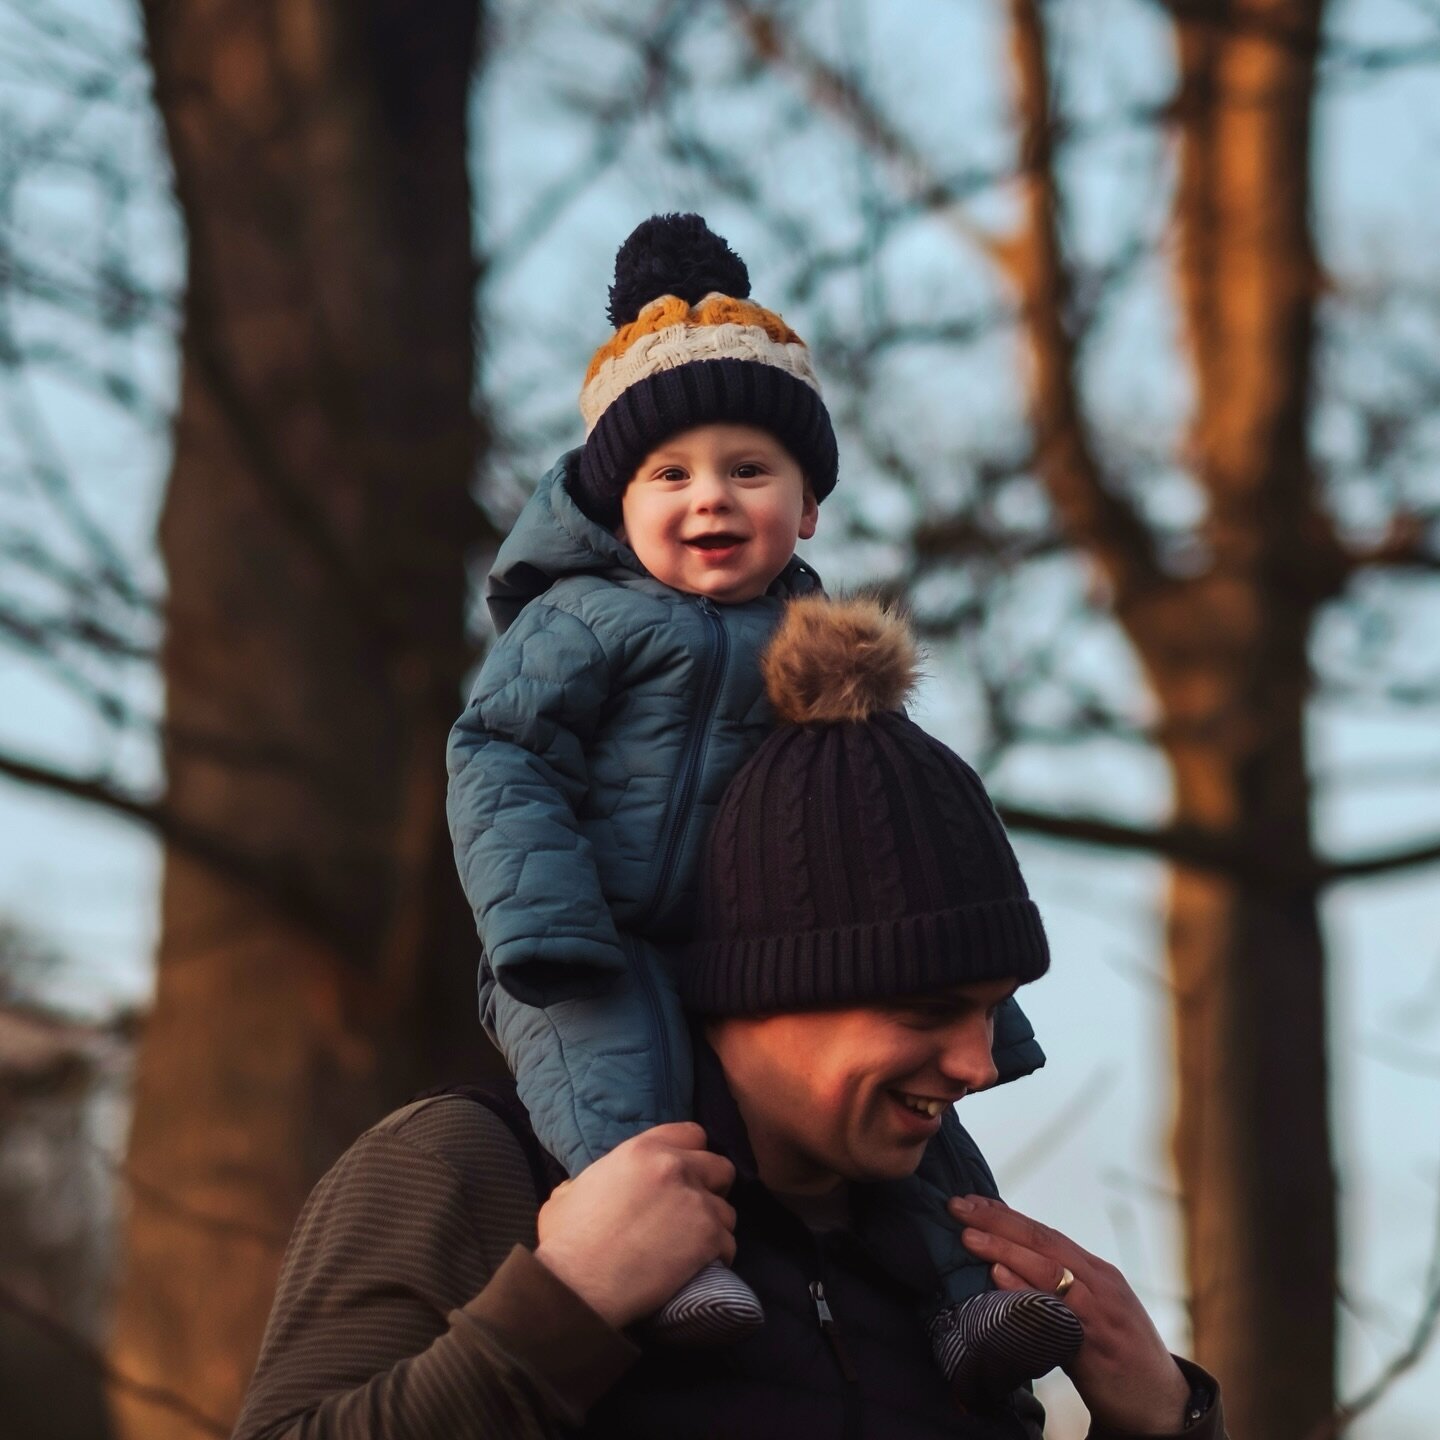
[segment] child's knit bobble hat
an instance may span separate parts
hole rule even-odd
[[[959,757],[900,712],[917,676],[916,650],[908,626],[871,600],[832,601],[819,596],[792,601],[763,662],[769,696],[783,721],[731,782],[719,806],[702,871],[699,926],[679,976],[686,1008],[703,1015],[752,1015],[872,1003],[989,979],[1034,980],[1049,968],[1048,946],[1040,915],[1028,893],[1008,838],[979,778]]]
[[[593,356],[579,397],[587,438],[570,485],[574,499],[590,518],[612,530],[620,521],[620,498],[642,459],[667,438],[697,425],[720,422],[752,425],[774,434],[794,456],[819,500],[835,485],[838,460],[834,433],[805,344],[778,314],[751,302],[747,266],[698,214],[652,216],[636,228],[618,251],[608,314],[617,331]]]

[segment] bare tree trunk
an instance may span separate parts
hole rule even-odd
[[[161,542],[171,584],[165,652],[169,805],[255,859],[247,874],[228,875],[172,850],[166,855],[157,999],[140,1060],[130,1162],[134,1177],[114,1352],[117,1367],[136,1380],[163,1384],[221,1422],[232,1421],[260,1338],[284,1238],[306,1191],[343,1145],[396,1100],[443,1069],[485,1065],[473,1004],[473,929],[455,883],[443,818],[443,746],[464,671],[464,557],[481,532],[466,490],[474,468],[471,206],[464,119],[477,35],[478,0],[434,0],[420,12],[398,0],[145,0],[148,43],[190,247],[180,404]],[[155,1440],[194,1436],[190,1421],[152,1405],[116,1401],[120,1433]]]
[[[1192,467],[1208,498],[1203,574],[1177,579],[1158,562],[1146,524],[1098,462],[1078,396],[1069,286],[1061,248],[1043,20],[1038,0],[1010,0],[1016,88],[1023,133],[1025,226],[1002,255],[1024,309],[1039,466],[1071,540],[1104,577],[1156,695],[1175,787],[1174,821],[1211,834],[1240,862],[1227,874],[1177,867],[1170,890],[1168,941],[1176,998],[1179,1093],[1174,1147],[1184,1205],[1196,1357],[1223,1379],[1234,1434],[1283,1440],[1304,1435],[1333,1410],[1337,1249],[1334,1181],[1327,1111],[1324,950],[1318,924],[1304,721],[1310,678],[1308,639],[1318,606],[1343,583],[1344,557],[1317,504],[1308,448],[1315,266],[1309,224],[1310,115],[1320,18],[1320,0],[1237,0],[1177,7],[1181,63],[1177,276],[1195,364],[1196,398]]]
[[[1344,577],[1340,549],[1318,508],[1309,447],[1316,268],[1310,225],[1311,114],[1322,10],[1320,0],[1234,0],[1179,11],[1180,98],[1177,280],[1192,349],[1196,390],[1193,466],[1209,498],[1210,577],[1191,592],[1206,603],[1140,642],[1165,713],[1176,784],[1176,817],[1231,835],[1259,862],[1251,874],[1223,882],[1177,869],[1172,882],[1169,933],[1177,1006],[1179,1091],[1174,1148],[1186,1213],[1186,1243],[1197,1356],[1226,1378],[1236,1434],[1302,1437],[1333,1410],[1336,1354],[1337,1218],[1328,1113],[1325,957],[1314,890],[1302,880],[1314,861],[1304,708],[1310,683],[1308,644],[1316,610]]]
[[[1181,867],[1172,874],[1168,922],[1170,961],[1175,992],[1178,1090],[1174,1150],[1185,1215],[1185,1248],[1197,1359],[1224,1379],[1234,1434],[1302,1437],[1331,1412],[1334,1398],[1337,1235],[1327,1100],[1324,952],[1313,891],[1304,886],[1197,874]],[[1297,734],[1289,746],[1279,740],[1237,761],[1222,741],[1196,750],[1179,770],[1176,815],[1192,819],[1220,800],[1235,811],[1257,852],[1292,864],[1308,851],[1304,804],[1308,790]]]

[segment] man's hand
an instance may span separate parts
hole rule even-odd
[[[1066,1268],[1076,1277],[1063,1299],[1085,1325],[1085,1340],[1067,1371],[1096,1423],[1115,1430],[1152,1434],[1180,1434],[1189,1387],[1137,1297],[1119,1270],[1060,1234],[993,1199],[973,1195],[950,1200],[951,1214],[965,1226],[962,1241],[974,1253],[989,1262],[998,1289],[1055,1291]]]
[[[735,1177],[731,1162],[706,1150],[704,1130],[692,1121],[657,1126],[629,1139],[558,1188],[539,1212],[536,1258],[617,1329],[655,1311],[704,1266],[717,1258],[729,1263],[735,1255],[735,1210],[723,1199]]]

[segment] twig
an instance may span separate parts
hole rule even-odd
[[[14,1314],[33,1329],[48,1337],[81,1363],[99,1375],[106,1385],[146,1403],[168,1411],[186,1422],[201,1433],[226,1439],[231,1433],[231,1428],[203,1412],[184,1396],[167,1388],[140,1381],[119,1371],[101,1352],[57,1319],[0,1285],[0,1308]]]
[[[1420,1314],[1408,1343],[1383,1369],[1371,1384],[1350,1400],[1341,1402],[1333,1414],[1311,1430],[1304,1440],[1333,1440],[1349,1428],[1352,1422],[1371,1409],[1384,1397],[1398,1380],[1420,1362],[1440,1325],[1440,1205],[1437,1205],[1436,1233],[1425,1281],[1425,1293]]]
[[[241,851],[223,837],[185,820],[167,805],[124,790],[106,776],[80,777],[39,763],[0,753],[0,776],[88,803],[142,824],[174,848],[211,867],[220,874],[259,893],[284,914],[326,943],[341,946],[342,952],[353,944],[356,937],[347,937],[342,920],[296,869],[279,858],[269,860]]]
[[[1067,815],[1001,804],[996,807],[1005,825],[1018,831],[1108,849],[1146,853],[1202,870],[1268,885],[1288,885],[1317,890],[1336,883],[1417,868],[1440,861],[1440,840],[1429,839],[1407,846],[1341,860],[1318,859],[1302,865],[1278,864],[1274,856],[1217,833],[1187,825],[1143,826],[1087,815]]]
[[[1084,1114],[1093,1109],[1118,1080],[1118,1069],[1106,1066],[1096,1069],[1046,1125],[1033,1135],[1011,1156],[995,1167],[998,1174],[1003,1175],[1007,1185],[1013,1185],[1044,1161],[1054,1155],[1060,1142],[1072,1135]]]

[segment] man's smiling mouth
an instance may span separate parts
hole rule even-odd
[[[897,1091],[891,1091],[892,1096],[912,1112],[933,1119],[940,1115],[950,1102],[938,1099]]]

